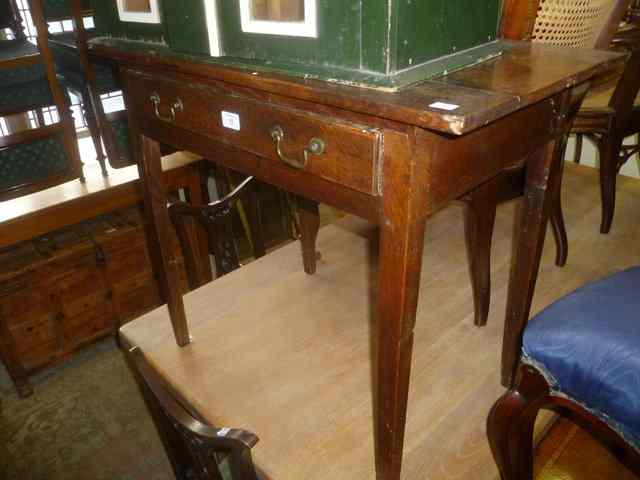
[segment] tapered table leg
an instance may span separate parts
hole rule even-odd
[[[140,179],[146,211],[148,224],[147,229],[148,241],[151,248],[155,272],[164,299],[167,304],[177,344],[182,347],[190,342],[179,279],[178,263],[170,249],[171,233],[171,227],[167,207],[167,200],[163,184],[162,175],[161,156],[159,143],[145,136],[141,136],[141,158],[139,163]]]
[[[400,478],[412,355],[413,337],[418,297],[427,209],[426,205],[425,178],[427,169],[414,158],[411,151],[401,139],[387,135],[386,140],[390,151],[396,151],[395,155],[384,158],[385,180],[380,228],[378,309],[377,326],[377,395],[374,404],[376,419],[376,471],[378,480],[396,480]]]

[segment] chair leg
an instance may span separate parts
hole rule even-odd
[[[505,393],[494,405],[489,414],[487,421],[487,433],[490,446],[494,459],[499,469],[502,480],[533,480],[533,438],[535,421],[539,411],[545,404],[549,396],[549,389],[547,383],[539,373],[529,366],[520,366],[518,384]]]
[[[299,196],[297,200],[300,228],[300,237],[302,249],[304,268],[305,272],[310,275],[315,274],[317,267],[317,261],[321,255],[316,250],[316,241],[320,223],[318,203]]]
[[[575,137],[575,143],[574,160],[573,158],[574,163],[579,164],[580,164],[583,147],[583,134],[576,134]]]
[[[44,127],[47,125],[46,124],[43,112],[41,108],[36,108],[35,113],[37,121],[39,127]]]
[[[84,90],[81,92],[82,98],[82,106],[85,119],[95,148],[97,161],[99,162],[103,176],[108,176],[108,172],[106,166],[106,157],[103,150],[100,133],[93,109],[91,106],[91,100],[88,91]]]
[[[474,192],[465,200],[464,220],[466,247],[474,301],[474,322],[476,326],[486,326],[490,304],[491,288],[491,246],[497,206],[497,200],[492,189],[485,189],[481,188]]]
[[[600,181],[602,204],[602,218],[600,232],[604,234],[609,233],[611,228],[615,211],[616,191],[616,186],[618,170],[618,159],[622,141],[611,137],[604,137],[600,145]]]
[[[562,178],[564,170],[564,160],[565,148],[561,148],[560,153],[561,157],[559,171],[555,183],[551,187],[552,199],[550,209],[550,221],[556,245],[556,265],[563,268],[566,264],[568,256],[568,240],[562,207]]]
[[[259,195],[258,194],[258,185],[254,180],[254,184],[248,186],[245,193],[246,203],[246,209],[245,207],[250,232],[254,258],[260,258],[266,254],[265,244],[262,227],[262,222]]]

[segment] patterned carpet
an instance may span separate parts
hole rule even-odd
[[[0,477],[4,480],[167,480],[173,478],[171,469],[132,376],[113,340],[108,338],[76,355],[71,361],[33,377],[34,395],[21,401],[15,393],[4,371],[0,369]]]

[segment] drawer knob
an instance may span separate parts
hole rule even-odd
[[[171,123],[175,121],[177,112],[182,112],[184,108],[182,100],[178,97],[176,100],[170,107],[170,116],[163,115],[160,111],[161,98],[157,92],[151,93],[150,99],[154,106],[155,114],[157,118],[163,121]]]
[[[275,144],[277,153],[280,160],[284,163],[294,168],[302,170],[306,168],[308,164],[310,154],[317,155],[324,153],[326,147],[325,143],[322,139],[315,137],[311,139],[308,145],[303,152],[303,160],[301,161],[287,157],[287,156],[282,149],[282,144],[284,140],[284,131],[281,126],[276,125],[270,130],[270,134]]]

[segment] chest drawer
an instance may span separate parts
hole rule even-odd
[[[322,114],[313,113],[282,105],[241,95],[222,86],[202,85],[169,80],[137,72],[127,71],[128,101],[137,115],[160,120],[224,143],[228,143],[271,161],[269,166],[278,165],[288,168],[294,168],[364,193],[378,194],[377,175],[382,136],[380,131]]]

